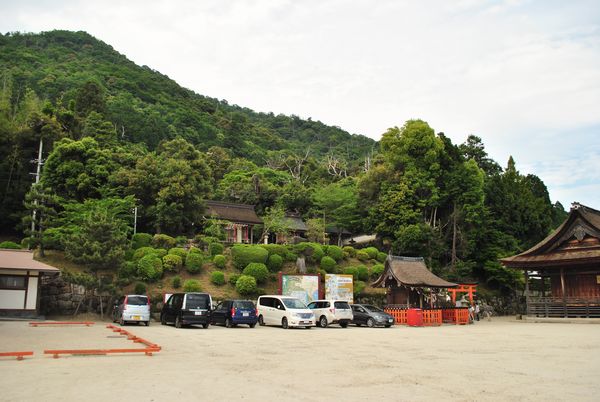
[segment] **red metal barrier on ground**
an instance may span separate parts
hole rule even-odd
[[[442,310],[442,318],[444,323],[448,323],[460,325],[464,325],[469,323],[468,309],[464,308],[452,308],[450,309],[446,309]]]
[[[95,324],[95,322],[83,321],[79,322],[75,321],[63,321],[65,322],[57,321],[55,322],[51,321],[47,321],[49,322],[43,321],[45,322],[29,322],[29,325],[33,327],[42,326],[64,325],[81,325],[90,326]]]
[[[18,358],[15,360],[23,360],[24,356],[31,356],[35,353],[32,351],[18,351],[16,352],[0,352],[0,357],[14,357]]]
[[[141,349],[84,349],[62,350],[44,350],[44,354],[51,354],[55,358],[59,358],[59,355],[63,354],[74,355],[102,355],[118,353],[144,353],[149,356],[152,356],[152,353],[160,351],[160,348],[152,348],[149,347]]]
[[[153,348],[158,348],[160,351],[161,347],[160,346],[154,343],[148,341],[131,333],[128,331],[110,324],[109,324],[105,327],[109,329],[110,329],[114,332],[116,332],[127,336],[128,340],[132,340],[136,343],[142,343],[148,347]]]
[[[405,309],[393,308],[385,308],[384,311],[389,314],[394,318],[396,324],[399,325],[406,325],[407,323],[407,310]]]
[[[442,310],[434,309],[432,310],[424,310],[422,311],[423,317],[423,325],[426,326],[438,326],[442,325]]]

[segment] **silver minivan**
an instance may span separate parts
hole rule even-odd
[[[143,322],[147,327],[150,322],[150,302],[147,295],[125,295],[120,297],[114,305],[112,314],[113,322],[118,322],[122,325],[124,325],[128,322]]]

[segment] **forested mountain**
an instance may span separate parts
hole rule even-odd
[[[322,238],[323,226],[330,224],[357,232],[378,233],[383,248],[397,254],[424,256],[435,271],[449,278],[484,280],[497,287],[512,288],[518,284],[518,276],[500,266],[497,259],[533,245],[559,223],[565,213],[561,204],[552,205],[543,181],[534,175],[521,176],[512,157],[504,168],[488,157],[481,139],[471,135],[459,146],[421,120],[411,120],[384,133],[380,142],[308,119],[261,113],[196,94],[150,68],[137,66],[106,44],[83,32],[54,31],[38,34],[0,34],[0,229],[6,233],[25,230],[33,244],[63,250],[74,260],[85,261],[88,254],[98,257],[100,249],[111,250],[110,260],[93,266],[118,266],[124,255],[123,240],[131,231],[133,205],[139,208],[138,231],[193,236],[210,229],[203,227],[204,199],[217,199],[255,204],[272,231],[285,230],[280,219],[284,211],[297,211],[308,221],[314,241]],[[42,141],[44,163],[40,184],[31,188],[33,164]],[[27,233],[34,209],[37,232]],[[80,244],[90,242],[88,251]]]

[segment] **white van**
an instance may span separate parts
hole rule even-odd
[[[294,297],[275,295],[267,295],[259,297],[256,304],[259,316],[258,321],[260,326],[269,325],[279,325],[286,329],[290,327],[303,327],[310,328],[315,325],[315,317],[312,311],[308,309],[304,302]]]
[[[150,302],[147,296],[143,295],[124,295],[119,298],[113,307],[112,316],[113,322],[119,322],[122,326],[129,322],[143,322],[147,327],[150,323]]]

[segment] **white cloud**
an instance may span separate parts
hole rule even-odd
[[[408,118],[422,118],[460,144],[470,132],[482,137],[490,154],[503,166],[512,153],[520,170],[539,175],[548,185],[552,198],[567,204],[585,191],[596,204],[600,198],[600,174],[592,158],[571,150],[588,147],[600,124],[600,4],[596,1],[509,1],[476,0],[419,2],[383,0],[346,2],[341,0],[271,1],[117,1],[55,1],[6,2],[0,20],[0,30],[37,31],[55,29],[85,30],[108,43],[140,65],[146,64],[198,92],[258,110],[312,117],[377,139],[389,126],[402,125]],[[559,176],[575,166],[589,174],[587,187],[567,187]]]

